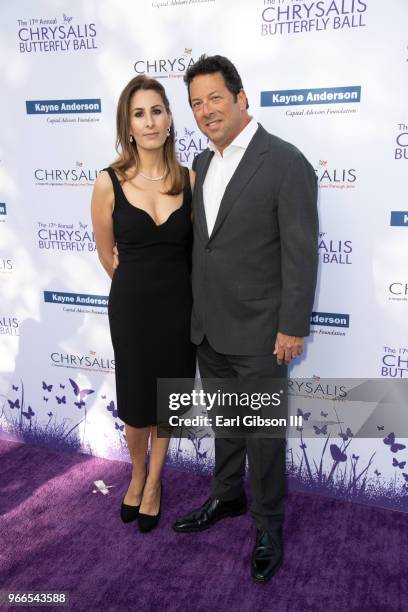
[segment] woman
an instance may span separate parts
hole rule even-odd
[[[121,507],[121,519],[126,522],[138,519],[140,531],[149,531],[157,525],[160,515],[161,493],[161,475],[169,440],[157,437],[156,400],[157,378],[195,378],[195,349],[189,339],[191,306],[190,265],[192,234],[190,173],[179,165],[175,153],[175,135],[172,116],[164,88],[158,81],[139,75],[130,81],[120,95],[117,111],[117,135],[116,148],[120,156],[110,167],[101,172],[95,183],[92,200],[92,220],[99,259],[112,281],[109,299],[109,320],[116,365],[116,384],[118,415],[125,424],[126,437],[132,462],[132,478]],[[116,243],[119,254],[119,266],[113,270],[113,248]],[[148,471],[145,461],[150,438],[150,457]]]

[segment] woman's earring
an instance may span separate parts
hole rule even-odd
[[[167,137],[170,136],[171,131],[169,126],[167,129]]]
[[[130,143],[133,143],[134,139],[132,133],[129,138]]]

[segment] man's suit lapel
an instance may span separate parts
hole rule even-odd
[[[229,182],[226,188],[222,199],[213,230],[209,239],[212,240],[218,231],[227,216],[233,207],[238,197],[243,189],[257,171],[263,162],[263,156],[268,147],[267,133],[260,124],[257,130],[249,144],[241,160]],[[205,219],[205,211],[204,213],[204,221]]]
[[[204,206],[203,191],[203,185],[208,168],[214,153],[208,149],[204,153],[206,156],[203,162],[203,166],[201,171],[197,172],[196,183],[194,193],[193,214],[195,213],[197,220],[197,225],[202,236],[205,244],[209,241],[209,236]]]

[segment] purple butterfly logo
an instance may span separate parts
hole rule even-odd
[[[313,428],[316,434],[319,435],[321,434],[326,435],[327,433],[327,425],[323,425],[320,429],[319,427],[314,425]]]
[[[47,390],[48,392],[52,392],[51,391],[53,387],[52,383],[51,385],[47,385],[43,380],[42,382],[42,388],[43,390]]]
[[[124,430],[124,425],[117,425],[119,424],[115,422],[115,429],[122,431]]]
[[[65,387],[65,385],[61,384],[59,385],[61,389],[64,389]]]
[[[359,456],[358,456],[353,453],[352,456],[353,459],[358,460],[359,458]]]
[[[44,396],[43,395],[43,400],[47,402],[48,402],[48,398]]]
[[[382,431],[384,430],[384,426],[381,426],[377,425],[377,429],[378,431]]]
[[[83,389],[81,390],[75,381],[71,379],[69,379],[75,395],[81,400],[82,400],[87,396],[95,392],[91,389]]]
[[[27,412],[24,412],[23,410],[22,414],[28,419],[31,419],[34,414],[35,414],[31,407],[32,406],[28,406],[28,408]]]
[[[349,427],[348,427],[345,433],[341,432],[338,433],[339,437],[341,437],[343,441],[346,441],[354,435],[351,431]]]
[[[375,473],[377,477],[382,473],[380,472],[376,469],[374,472]]]
[[[387,437],[383,439],[384,444],[385,444],[391,447],[390,448],[391,452],[395,453],[406,448],[406,446],[402,444],[398,443],[395,442],[395,433],[391,432]]]
[[[112,412],[112,416],[115,418],[117,418],[118,414],[117,410],[116,410],[114,401],[112,400],[106,407],[108,411]]]
[[[301,449],[304,450],[308,447],[307,446],[305,443],[302,443],[300,446]]]
[[[84,405],[85,407],[85,402],[82,400],[78,401],[80,402],[74,402],[74,406],[75,404],[80,410]]]
[[[14,402],[10,400],[8,400],[9,405],[11,409],[18,408],[20,408],[19,399],[18,397]]]
[[[304,413],[299,407],[297,410],[297,414],[298,416],[302,416],[302,418],[306,421],[308,420],[311,414],[311,412],[308,412]]]
[[[101,399],[106,399],[106,395],[101,395]]]
[[[18,386],[15,386],[13,383],[12,388],[14,391],[18,391]]]
[[[345,462],[347,459],[347,455],[343,452],[341,450],[336,444],[331,444],[330,446],[330,450],[333,460],[337,462]]]
[[[50,418],[54,415],[52,414],[54,413],[51,412],[47,413],[47,416],[51,417]]]
[[[62,404],[66,404],[66,397],[65,395],[60,398],[61,397],[56,396],[56,401],[57,399],[58,405]]]
[[[395,458],[393,458],[393,463],[391,464],[395,467],[399,467],[397,468],[403,469],[405,467],[406,463],[406,461],[398,462],[399,461]]]
[[[321,416],[325,418],[328,416],[328,413],[326,413],[322,411],[321,412]]]

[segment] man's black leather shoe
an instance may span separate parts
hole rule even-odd
[[[253,550],[251,561],[251,573],[253,578],[259,582],[266,582],[276,574],[282,563],[283,557],[282,528],[272,531],[268,531],[257,529],[255,546]]]
[[[245,514],[247,507],[246,497],[244,493],[241,496],[233,500],[228,501],[224,501],[218,498],[209,498],[200,508],[193,511],[189,514],[179,519],[174,523],[173,528],[176,532],[182,533],[202,531],[210,527],[220,520],[227,517],[233,517]]]

